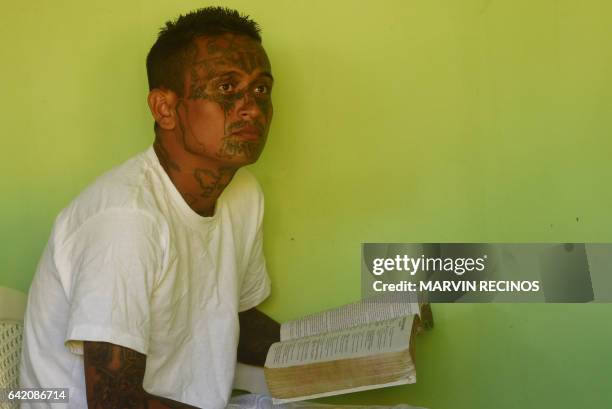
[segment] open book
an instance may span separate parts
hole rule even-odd
[[[281,342],[273,344],[268,353],[264,369],[267,385],[275,403],[284,403],[416,382],[413,339],[416,332],[423,328],[431,328],[433,324],[432,314],[428,304],[382,300],[366,300],[308,316],[281,325]]]

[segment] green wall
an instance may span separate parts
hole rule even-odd
[[[262,309],[281,321],[358,299],[360,242],[521,241],[612,242],[611,204],[612,150],[612,3],[606,0],[549,0],[245,1],[221,2],[250,13],[264,27],[264,44],[273,62],[275,117],[266,151],[254,169],[266,191],[266,249],[274,293]],[[0,17],[1,125],[0,285],[26,291],[56,214],[97,175],[147,147],[152,142],[152,124],[146,104],[145,56],[164,20],[205,4],[197,1],[33,1],[4,3]],[[437,329],[417,339],[418,384],[330,399],[334,402],[394,403],[407,402],[434,408],[545,408],[608,407],[612,402],[611,305],[434,305]]]

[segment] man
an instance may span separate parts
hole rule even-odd
[[[270,64],[262,46],[257,24],[238,12],[222,8],[205,8],[168,22],[147,56],[149,88],[148,103],[155,121],[155,139],[153,147],[100,177],[59,214],[30,289],[25,325],[20,387],[70,388],[70,408],[224,408],[230,395],[236,358],[246,363],[262,365],[269,346],[279,338],[279,324],[253,308],[268,296],[270,289],[262,248],[263,196],[255,178],[242,167],[256,161],[264,146],[272,117],[271,93],[273,82]],[[46,403],[26,407],[50,407]]]

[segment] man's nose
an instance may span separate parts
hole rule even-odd
[[[238,107],[238,112],[240,117],[244,119],[249,119],[256,118],[262,115],[262,112],[255,100],[254,96],[252,95],[250,91],[245,91],[242,97],[237,101]]]

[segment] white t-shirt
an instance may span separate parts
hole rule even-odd
[[[58,217],[30,288],[25,322],[20,377],[21,388],[70,388],[70,408],[87,408],[82,348],[82,340],[103,341],[127,347],[147,355],[143,387],[149,393],[204,408],[224,408],[231,392],[239,333],[238,312],[253,308],[268,296],[271,289],[262,249],[263,194],[255,178],[245,169],[239,170],[218,200],[213,217],[201,217],[187,205],[159,163],[153,148],[149,149],[102,176],[76,198]],[[51,407],[47,404],[29,404],[21,407]]]

